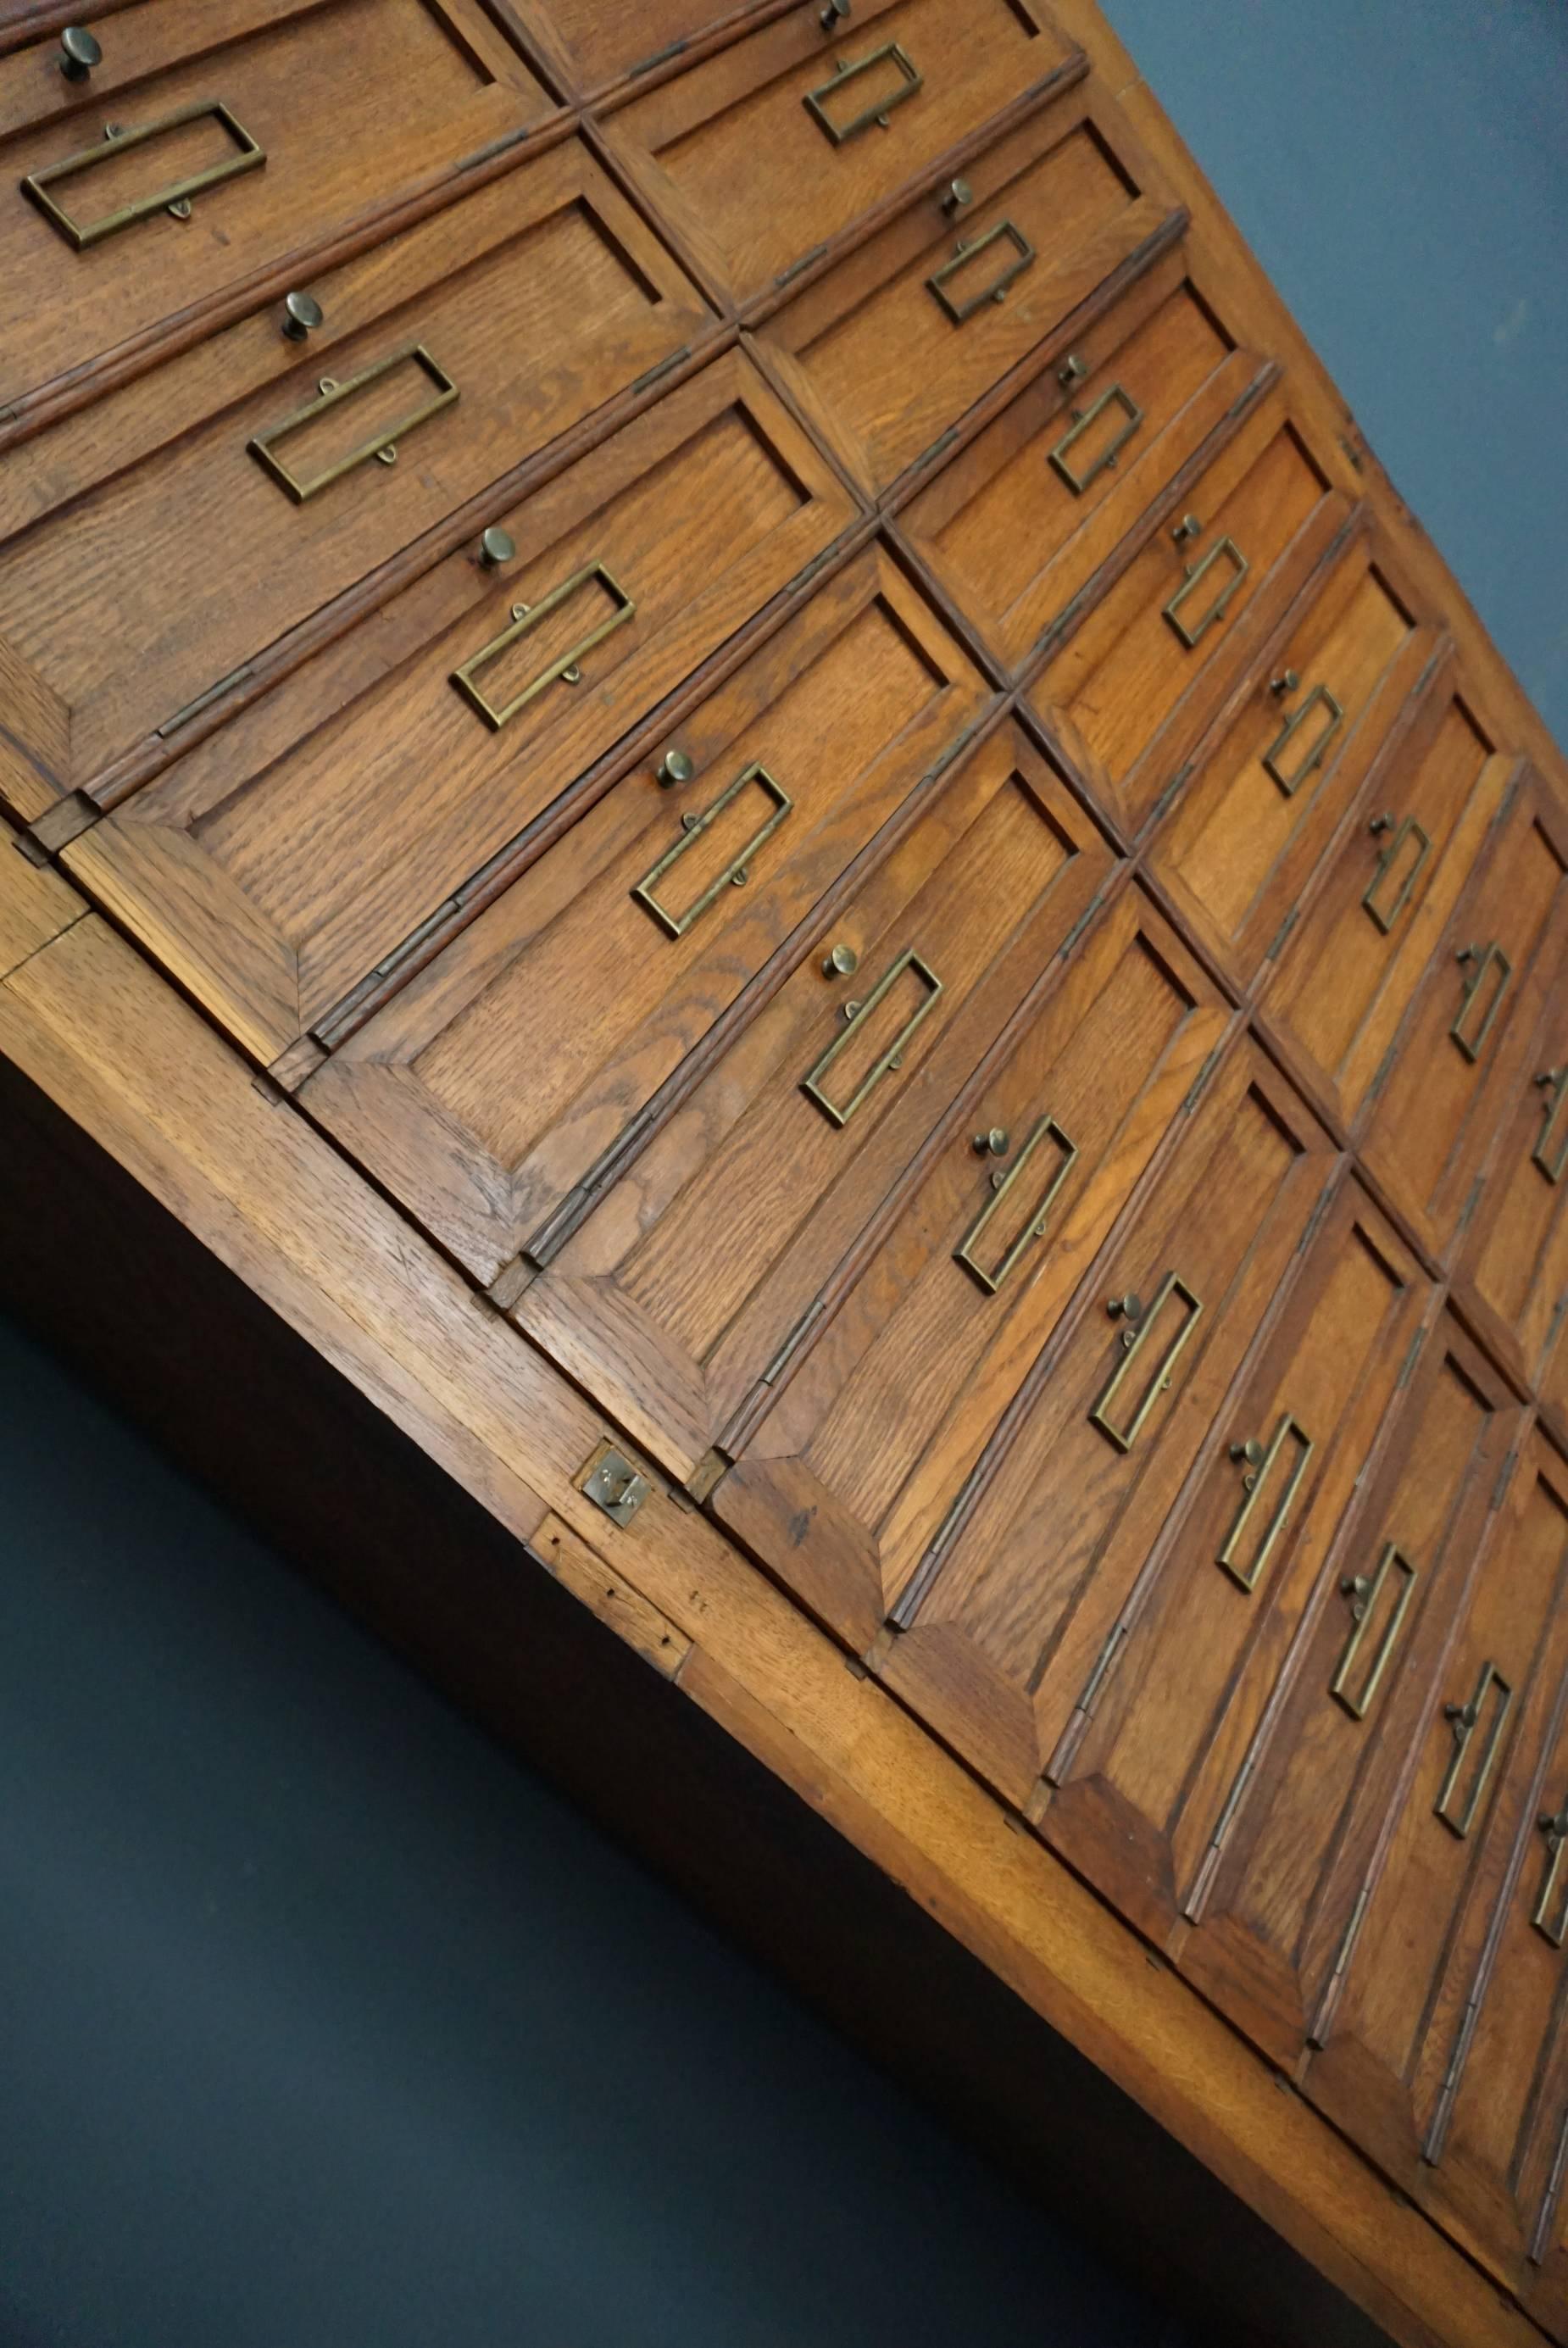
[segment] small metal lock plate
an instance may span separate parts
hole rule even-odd
[[[582,1488],[586,1497],[618,1525],[624,1526],[631,1522],[652,1489],[650,1483],[624,1456],[612,1449],[603,1456]]]

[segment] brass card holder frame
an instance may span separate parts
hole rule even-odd
[[[1072,408],[1070,427],[1048,452],[1048,462],[1075,496],[1083,496],[1102,472],[1116,469],[1120,455],[1142,426],[1146,413],[1119,382],[1111,384],[1087,409]],[[1082,437],[1088,432],[1109,407],[1119,405],[1125,418],[1122,426],[1081,474],[1075,470],[1069,456]]]
[[[459,398],[459,387],[420,343],[406,345],[346,380],[320,377],[317,397],[253,437],[246,446],[295,504],[306,502],[373,458],[388,466],[396,462],[398,441]],[[431,396],[374,434],[315,476],[302,481],[276,452],[280,444],[397,366],[411,361],[422,370],[434,386]]]
[[[1390,934],[1409,900],[1432,850],[1431,838],[1416,819],[1407,816],[1398,825],[1378,859],[1377,869],[1363,897],[1362,905],[1382,934]],[[1392,903],[1385,908],[1379,897],[1408,840],[1418,841],[1416,856],[1407,870]]]
[[[1299,788],[1322,764],[1329,747],[1345,723],[1344,706],[1327,686],[1320,683],[1313,687],[1296,710],[1289,716],[1275,740],[1263,756],[1263,767],[1286,798],[1292,798]],[[1284,755],[1315,709],[1321,707],[1327,713],[1327,722],[1320,727],[1303,760],[1289,773],[1283,765]]]
[[[1454,1749],[1434,1807],[1434,1814],[1461,1840],[1469,1835],[1482,1799],[1501,1746],[1503,1731],[1511,1711],[1514,1690],[1503,1678],[1495,1663],[1489,1659],[1482,1666],[1473,1696],[1464,1704],[1445,1704],[1444,1715],[1453,1728]],[[1493,1686],[1500,1694],[1481,1764],[1462,1813],[1457,1818],[1449,1809],[1483,1706]]]
[[[1369,1711],[1395,1648],[1418,1578],[1418,1570],[1393,1540],[1386,1541],[1373,1574],[1345,1580],[1340,1587],[1351,1600],[1353,1626],[1329,1693],[1353,1718],[1362,1721]],[[1395,1573],[1403,1577],[1374,1656],[1357,1691],[1352,1691],[1352,1680],[1361,1646],[1380,1610],[1383,1592]]]
[[[833,77],[803,95],[805,108],[834,146],[839,148],[874,124],[886,129],[891,111],[917,95],[923,86],[923,77],[899,41],[883,44],[856,61],[838,57]],[[823,101],[844,89],[849,83],[890,59],[902,77],[900,85],[842,123],[834,122]]]
[[[1460,962],[1472,961],[1475,965],[1466,984],[1463,1000],[1448,1032],[1466,1059],[1472,1064],[1479,1060],[1498,1015],[1512,973],[1512,965],[1494,939],[1483,951],[1474,945],[1460,951]],[[1484,985],[1488,972],[1495,967],[1500,975],[1478,1032],[1468,1034],[1466,1024]]]
[[[573,685],[581,680],[580,662],[592,650],[635,616],[636,600],[618,584],[601,560],[584,566],[550,592],[537,604],[513,603],[510,623],[451,674],[452,684],[492,730],[501,730],[530,703],[559,679]],[[476,675],[592,581],[603,585],[616,607],[554,661],[509,702],[497,707],[474,681]]]
[[[1187,565],[1182,582],[1163,607],[1163,613],[1185,645],[1194,649],[1210,628],[1221,619],[1251,571],[1250,561],[1228,535],[1221,538],[1199,563]],[[1227,559],[1232,566],[1232,574],[1195,626],[1189,627],[1181,613],[1183,606],[1221,559]]]
[[[645,908],[671,939],[684,938],[729,886],[745,886],[752,860],[789,818],[794,804],[790,797],[759,762],[752,762],[700,813],[687,810],[681,818],[682,834],[629,892]],[[743,791],[756,784],[772,802],[773,812],[730,862],[682,915],[674,915],[656,895],[658,884],[696,845]]]
[[[927,287],[952,323],[959,326],[990,304],[1002,304],[1010,286],[1035,263],[1037,252],[1028,237],[1008,218],[976,239],[958,241],[954,255],[927,279]],[[979,255],[1004,239],[1013,245],[1016,256],[990,283],[965,300],[955,302],[947,290],[949,281]]]
[[[993,1193],[971,1224],[954,1256],[988,1294],[997,1294],[1032,1243],[1044,1235],[1051,1208],[1078,1159],[1079,1150],[1053,1116],[1039,1117],[1013,1166],[1004,1173],[999,1169],[992,1178]],[[994,1273],[984,1269],[973,1251],[992,1220],[1002,1208],[1038,1148],[1049,1137],[1064,1153],[1062,1159],[1020,1234],[1014,1240]]]
[[[1553,1185],[1560,1183],[1568,1166],[1568,1120],[1563,1114],[1568,1103],[1568,1066],[1548,1072],[1535,1081],[1549,1088],[1545,1122],[1532,1154],[1532,1161]],[[1559,1139],[1557,1129],[1561,1124],[1563,1129]],[[1553,1155],[1552,1145],[1556,1140],[1557,1145]]]
[[[102,141],[78,150],[25,177],[20,185],[61,235],[78,252],[91,247],[142,220],[163,211],[186,219],[194,197],[266,164],[266,151],[223,102],[198,101],[134,129],[107,129]],[[86,225],[79,222],[47,191],[64,181],[80,177],[109,160],[196,119],[215,118],[234,142],[237,151],[223,161],[183,177]]]
[[[1200,1296],[1172,1270],[1164,1276],[1136,1333],[1122,1332],[1123,1356],[1088,1413],[1089,1421],[1123,1454],[1131,1451],[1160,1395],[1168,1389],[1175,1364],[1201,1320],[1204,1307]],[[1151,1375],[1144,1397],[1125,1430],[1113,1423],[1109,1413],[1125,1380],[1132,1375],[1162,1310],[1173,1296],[1188,1306],[1187,1314]]]
[[[1250,1463],[1243,1479],[1245,1495],[1225,1541],[1216,1557],[1216,1562],[1249,1595],[1256,1590],[1275,1544],[1283,1533],[1315,1447],[1315,1442],[1288,1411],[1282,1416],[1265,1452],[1253,1466],[1250,1447],[1244,1452]],[[1236,1555],[1253,1516],[1263,1500],[1283,1449],[1293,1435],[1299,1446],[1295,1465],[1284,1485],[1250,1570],[1243,1570],[1236,1561]]]
[[[1547,1839],[1548,1861],[1542,1887],[1531,1916],[1531,1923],[1555,1949],[1562,1949],[1568,1939],[1568,1902],[1560,1885],[1564,1853],[1568,1849],[1568,1802],[1555,1814],[1541,1816],[1536,1823]],[[1553,1921],[1553,1911],[1555,1905],[1557,1913]]]
[[[863,1003],[844,1005],[848,1025],[820,1057],[802,1082],[801,1088],[837,1128],[846,1128],[886,1074],[901,1067],[903,1052],[943,994],[944,983],[914,948],[906,948],[898,955]],[[842,1108],[822,1091],[822,1081],[906,970],[913,972],[928,989],[925,1000],[917,1007]]]

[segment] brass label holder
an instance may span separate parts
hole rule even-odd
[[[1216,1561],[1246,1593],[1256,1590],[1274,1548],[1283,1533],[1315,1448],[1315,1442],[1289,1412],[1283,1414],[1265,1452],[1256,1443],[1233,1447],[1233,1454],[1245,1461],[1243,1481],[1244,1497]],[[1250,1569],[1237,1563],[1238,1552],[1255,1510],[1260,1508],[1287,1442],[1294,1438],[1297,1448],[1295,1460],[1283,1488]]]
[[[451,683],[493,730],[500,730],[536,697],[559,679],[573,685],[581,681],[581,661],[590,651],[634,617],[637,602],[613,577],[602,561],[583,567],[533,605],[513,603],[510,623],[451,674]],[[591,582],[605,589],[615,607],[567,651],[551,663],[509,702],[499,706],[491,703],[475,681],[476,675]]]
[[[1145,421],[1144,412],[1119,383],[1113,383],[1087,409],[1072,408],[1070,427],[1049,451],[1049,463],[1076,497],[1084,495],[1102,472],[1115,469],[1121,454]],[[1076,470],[1070,458],[1079,440],[1089,432],[1102,415],[1111,407],[1120,407],[1124,419],[1120,427],[1081,473]]]
[[[904,1050],[936,1004],[944,990],[944,981],[913,947],[902,951],[862,1004],[843,1006],[848,1025],[820,1056],[802,1082],[802,1089],[836,1128],[847,1127],[887,1073],[900,1069]],[[823,1080],[905,972],[913,972],[928,991],[922,1001],[861,1083],[848,1103],[841,1107],[822,1090]]]
[[[406,345],[346,380],[321,377],[317,397],[253,437],[246,446],[294,502],[302,505],[363,464],[376,458],[387,466],[396,462],[398,442],[415,428],[457,401],[459,389],[422,345]],[[281,443],[397,366],[412,361],[434,386],[429,397],[369,437],[339,459],[306,480],[295,475],[277,452]]]
[[[631,891],[632,898],[645,908],[671,939],[684,938],[729,886],[745,886],[753,859],[787,819],[794,807],[790,797],[760,763],[754,762],[744,769],[701,814],[689,810],[681,817],[682,834]],[[657,897],[658,885],[743,792],[755,785],[772,803],[773,812],[727,866],[681,916],[674,914]]]
[[[1501,1747],[1504,1728],[1511,1711],[1514,1692],[1492,1661],[1483,1663],[1474,1694],[1466,1704],[1445,1704],[1444,1715],[1453,1727],[1454,1749],[1434,1807],[1434,1814],[1460,1838],[1466,1838],[1470,1831]],[[1469,1746],[1489,1697],[1495,1689],[1491,1722],[1479,1770],[1461,1813],[1455,1816],[1449,1807],[1466,1761]]]
[[[1367,1717],[1395,1648],[1418,1576],[1418,1570],[1394,1541],[1386,1541],[1372,1576],[1357,1576],[1341,1581],[1342,1591],[1350,1599],[1353,1626],[1330,1689],[1331,1695],[1357,1721]],[[1353,1684],[1360,1649],[1375,1621],[1384,1611],[1384,1592],[1396,1578],[1398,1586],[1375,1653],[1357,1686]]]
[[[1498,1015],[1511,976],[1511,964],[1494,939],[1483,951],[1476,946],[1466,947],[1459,953],[1460,963],[1471,962],[1474,966],[1465,986],[1463,999],[1449,1029],[1450,1037],[1469,1062],[1475,1063],[1480,1057]],[[1480,998],[1488,974],[1495,969],[1497,980],[1479,1028],[1471,1035],[1467,1025],[1476,1003]]]
[[[1186,565],[1183,582],[1163,607],[1163,613],[1185,645],[1194,649],[1211,627],[1222,619],[1250,572],[1250,561],[1228,535],[1221,538],[1198,563]],[[1223,561],[1230,565],[1230,574],[1196,623],[1190,626],[1183,615],[1183,607],[1218,564]]]
[[[1535,1081],[1547,1090],[1545,1122],[1532,1154],[1532,1160],[1553,1185],[1559,1184],[1568,1165],[1568,1118],[1563,1114],[1568,1103],[1568,1066],[1547,1071]]]
[[[1390,933],[1407,905],[1433,848],[1430,837],[1414,819],[1408,816],[1398,824],[1378,859],[1377,869],[1362,899],[1362,905],[1383,935]],[[1385,906],[1381,893],[1409,842],[1416,842],[1416,850],[1391,903]],[[1389,819],[1379,819],[1372,829],[1388,825]]]
[[[989,304],[1004,303],[1008,288],[1035,263],[1037,252],[1028,238],[1011,220],[1005,220],[978,238],[958,241],[954,255],[927,279],[927,287],[953,324],[959,326]],[[954,300],[947,288],[954,276],[993,245],[1005,241],[1012,246],[1015,257],[984,287],[965,299]]]
[[[954,1254],[954,1258],[989,1295],[997,1293],[1031,1245],[1045,1234],[1051,1208],[1078,1159],[1078,1149],[1054,1117],[1047,1115],[1039,1118],[1011,1169],[1004,1173],[999,1169],[991,1178],[993,1193],[971,1224]],[[1049,1138],[1062,1152],[1061,1159],[1020,1234],[1016,1238],[994,1272],[987,1271],[976,1259],[974,1250],[994,1217],[1001,1210],[1038,1148]]]
[[[176,218],[188,219],[194,197],[266,164],[266,151],[221,101],[199,101],[135,129],[107,129],[102,141],[78,150],[25,177],[20,185],[74,250],[82,251],[158,212],[172,212]],[[233,142],[236,152],[221,161],[134,200],[90,224],[78,222],[48,191],[65,181],[78,178],[112,159],[193,121],[209,118],[215,119]]]
[[[1140,1327],[1121,1332],[1122,1356],[1088,1414],[1089,1420],[1121,1453],[1130,1452],[1161,1393],[1169,1389],[1175,1363],[1195,1330],[1205,1307],[1197,1294],[1173,1270],[1167,1272],[1146,1312],[1140,1312]],[[1185,1317],[1168,1343],[1165,1353],[1150,1373],[1148,1386],[1129,1425],[1124,1428],[1114,1423],[1110,1412],[1125,1381],[1133,1375],[1165,1305],[1174,1297],[1187,1307]]]
[[[1262,759],[1264,770],[1288,799],[1322,764],[1330,746],[1344,724],[1345,707],[1327,687],[1320,683],[1314,687],[1289,718]],[[1326,722],[1321,724],[1295,767],[1287,770],[1284,763],[1286,751],[1315,709],[1325,712]]]
[[[840,56],[833,78],[803,95],[803,104],[834,147],[841,146],[873,125],[888,129],[891,110],[914,98],[923,87],[923,77],[900,43],[893,41],[882,45],[853,62]],[[824,102],[885,62],[892,62],[901,78],[897,87],[871,100],[861,111],[842,122],[835,121]]]

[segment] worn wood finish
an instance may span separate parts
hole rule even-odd
[[[799,5],[799,0],[499,0],[498,14],[514,24],[563,88],[595,98],[670,77],[747,28]]]

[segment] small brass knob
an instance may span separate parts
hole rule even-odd
[[[666,788],[689,783],[695,775],[695,764],[689,756],[677,748],[672,748],[667,751],[655,770],[655,778],[661,786]]]
[[[941,200],[941,208],[944,215],[951,218],[968,206],[973,200],[973,191],[969,182],[962,178],[955,178],[950,183]]]
[[[838,28],[839,25],[849,20],[852,14],[851,0],[827,0],[827,5],[820,9],[820,21],[824,30],[830,35]]]
[[[1559,1841],[1568,1840],[1568,1806],[1555,1814],[1542,1814],[1537,1822],[1540,1830]]]
[[[1561,1066],[1547,1069],[1538,1074],[1533,1080],[1536,1086],[1543,1087],[1554,1086],[1562,1082],[1565,1072]]]
[[[1277,697],[1296,689],[1300,681],[1298,673],[1292,669],[1287,669],[1270,679],[1269,691]]]
[[[1004,1128],[993,1128],[974,1135],[972,1146],[977,1154],[1001,1158],[1006,1155],[1009,1146],[1009,1136]]]
[[[484,530],[480,543],[480,558],[482,567],[494,571],[514,558],[516,551],[515,542],[509,532],[496,525]]]
[[[1339,1584],[1342,1593],[1352,1599],[1352,1619],[1357,1622],[1363,1621],[1372,1584],[1369,1578],[1364,1575],[1343,1577]]]
[[[1088,365],[1076,355],[1069,355],[1057,368],[1057,380],[1065,387],[1069,387],[1074,384],[1086,378],[1089,372]]]
[[[1395,828],[1397,819],[1391,812],[1384,811],[1376,816],[1370,822],[1368,828],[1370,834],[1377,835]]]
[[[830,978],[852,974],[858,966],[858,953],[851,947],[842,943],[834,945],[824,959],[821,966],[824,976]]]
[[[1129,1292],[1124,1295],[1109,1299],[1107,1310],[1111,1318],[1123,1317],[1130,1322],[1135,1322],[1141,1318],[1143,1308],[1142,1299],[1135,1292]]]
[[[90,30],[81,26],[67,26],[60,36],[60,72],[70,82],[84,82],[102,60],[101,46]]]
[[[282,331],[287,338],[298,342],[304,342],[310,334],[324,324],[325,314],[319,303],[309,294],[292,290],[284,297],[284,317]]]
[[[1444,1716],[1455,1725],[1456,1734],[1474,1728],[1479,1717],[1479,1709],[1473,1699],[1463,1704],[1446,1703],[1444,1706]]]
[[[1483,949],[1480,945],[1473,942],[1457,950],[1456,960],[1462,964],[1475,960],[1481,956]]]
[[[1200,518],[1194,513],[1187,513],[1174,528],[1171,534],[1174,541],[1179,545],[1186,540],[1197,538],[1201,534],[1204,526]]]
[[[1255,1438],[1243,1443],[1232,1443],[1229,1447],[1229,1454],[1233,1460],[1243,1462],[1254,1468],[1262,1465],[1264,1457],[1264,1446]]]

